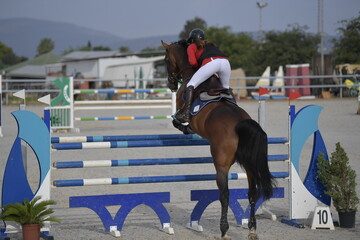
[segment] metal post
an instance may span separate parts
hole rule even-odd
[[[9,103],[9,94],[8,89],[9,91],[8,82],[7,80],[5,83],[7,94],[6,92],[6,97],[5,102],[6,100],[6,105],[10,104]]]
[[[258,40],[260,44],[263,43],[264,37],[263,39],[263,34],[262,17],[262,8],[266,7],[269,4],[264,2],[263,3],[259,2],[257,2],[257,5],[259,9],[260,14],[259,17],[259,33]]]
[[[320,75],[324,75],[325,74],[324,61],[324,26],[323,21],[324,15],[324,11],[323,4],[324,6],[323,0],[318,0],[318,33],[320,37],[320,60]],[[322,77],[321,79],[321,83],[323,86],[324,82],[324,80]],[[323,88],[322,91],[324,90]]]
[[[358,91],[358,107],[357,114],[360,114],[360,91]]]
[[[74,79],[75,78],[71,77],[69,79],[69,89],[70,106],[69,115],[70,125],[70,129],[73,129],[74,127],[74,96]],[[65,92],[64,94],[66,94]]]
[[[23,161],[25,172],[26,174],[27,172],[27,143],[23,141],[21,141],[21,149]],[[26,110],[26,105],[24,104],[19,104],[19,108],[20,112],[22,110]]]
[[[258,116],[258,121],[259,125],[263,128],[264,131],[265,129],[265,101],[259,101]]]
[[[2,115],[2,75],[0,75],[0,137],[3,137],[2,130],[2,117],[1,119]]]

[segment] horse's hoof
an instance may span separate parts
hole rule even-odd
[[[223,240],[231,240],[231,237],[226,234],[220,239]]]
[[[257,234],[255,233],[257,232],[250,232],[248,235],[248,240],[258,240],[259,239]]]

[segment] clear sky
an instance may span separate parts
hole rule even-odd
[[[246,31],[259,31],[259,10],[256,4],[257,1],[269,3],[262,11],[263,21],[263,27],[264,31],[275,30],[285,30],[289,24],[297,23],[301,26],[307,25],[310,32],[317,32],[318,20],[318,0],[0,0],[0,19],[24,17],[70,23],[108,32],[124,38],[134,38],[175,34],[179,34],[187,21],[199,17],[205,20],[208,25],[219,27],[230,26],[233,32]],[[335,36],[337,28],[341,26],[337,21],[358,17],[360,10],[360,0],[324,0],[324,32]]]

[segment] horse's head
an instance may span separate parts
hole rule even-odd
[[[190,67],[187,58],[186,50],[186,46],[184,44],[180,44],[183,42],[178,42],[170,44],[170,45],[162,41],[161,41],[166,51],[165,60],[164,58],[167,69],[168,75],[168,85],[169,89],[173,91],[177,91],[178,87],[178,84],[179,80],[183,78],[183,70]]]

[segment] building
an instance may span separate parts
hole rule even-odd
[[[164,56],[150,57],[140,57],[133,55],[124,56],[118,52],[112,51],[93,51],[89,52],[77,51],[64,56],[61,60],[61,68],[64,68],[64,72],[66,76],[75,76],[76,78],[93,79],[101,79],[106,82],[112,82],[112,87],[125,88],[138,86],[139,79],[150,80],[142,84],[155,84],[152,80],[158,78],[164,78],[166,75],[166,71],[164,63]],[[93,86],[90,84],[89,88],[97,88],[101,87],[100,84]]]

